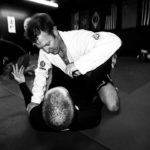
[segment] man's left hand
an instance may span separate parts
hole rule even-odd
[[[66,68],[66,72],[69,76],[73,78],[73,77],[77,77],[77,76],[81,75],[80,71],[78,70],[77,69],[74,64],[75,63],[71,63],[67,65]]]

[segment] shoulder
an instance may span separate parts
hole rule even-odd
[[[38,62],[37,68],[38,70],[42,70],[45,71],[43,70],[47,71],[50,67],[51,69],[51,58],[52,58],[51,54],[48,54],[46,53],[42,50],[39,51]]]
[[[63,31],[58,32],[61,34],[59,35],[65,36],[65,35],[69,36],[70,34],[70,36],[77,35],[84,35],[84,34],[88,35],[89,33],[89,35],[95,33],[93,32],[88,30],[82,29],[78,30],[74,30],[66,31],[61,32]]]
[[[99,36],[110,37],[118,37],[118,35],[112,32],[102,31],[101,32],[97,32],[101,35]]]

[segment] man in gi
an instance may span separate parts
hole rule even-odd
[[[117,91],[112,82],[110,76],[110,72],[113,66],[112,57],[115,53],[121,46],[121,41],[119,37],[112,33],[108,32],[99,32],[95,33],[91,31],[82,30],[78,30],[63,32],[58,30],[54,22],[48,14],[42,13],[38,13],[33,15],[28,23],[25,33],[26,36],[32,43],[34,45],[40,49],[37,68],[35,72],[35,77],[33,86],[32,91],[33,95],[31,99],[31,103],[27,106],[29,111],[34,107],[40,104],[43,100],[47,85],[47,79],[50,77],[54,78],[57,86],[62,84],[61,82],[65,81],[65,78],[69,78],[73,80],[81,76],[87,80],[87,90],[84,94],[89,95],[94,91],[98,94],[102,102],[106,105],[109,110],[114,112],[119,110],[119,99]],[[78,92],[82,95],[84,90],[77,84],[74,88],[78,89]],[[62,72],[66,75],[63,79],[60,72]],[[68,89],[73,87],[70,84],[67,88]],[[57,67],[60,73],[56,73]]]

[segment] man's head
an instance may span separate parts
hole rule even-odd
[[[23,26],[25,31],[27,30],[27,28],[28,24],[31,19],[32,18],[28,17],[24,20]]]
[[[43,117],[43,118],[45,122],[49,127],[54,129],[55,130],[62,130],[68,128],[69,125],[71,124],[74,117],[74,105],[70,96],[68,90],[63,87],[57,87],[50,89],[46,94],[43,103],[42,113]]]
[[[32,44],[36,46],[37,48],[41,49],[47,53],[51,53],[55,55],[59,53],[60,49],[60,42],[59,37],[60,37],[56,26],[55,25],[54,21],[52,19],[48,14],[42,13],[38,13],[34,15],[33,15],[28,23],[28,26],[25,33],[26,38],[30,40]]]

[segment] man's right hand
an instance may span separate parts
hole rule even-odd
[[[66,72],[69,76],[73,78],[73,77],[77,77],[77,76],[81,75],[80,71],[76,69],[75,65],[73,64],[75,63],[71,63],[67,65],[66,68]]]

